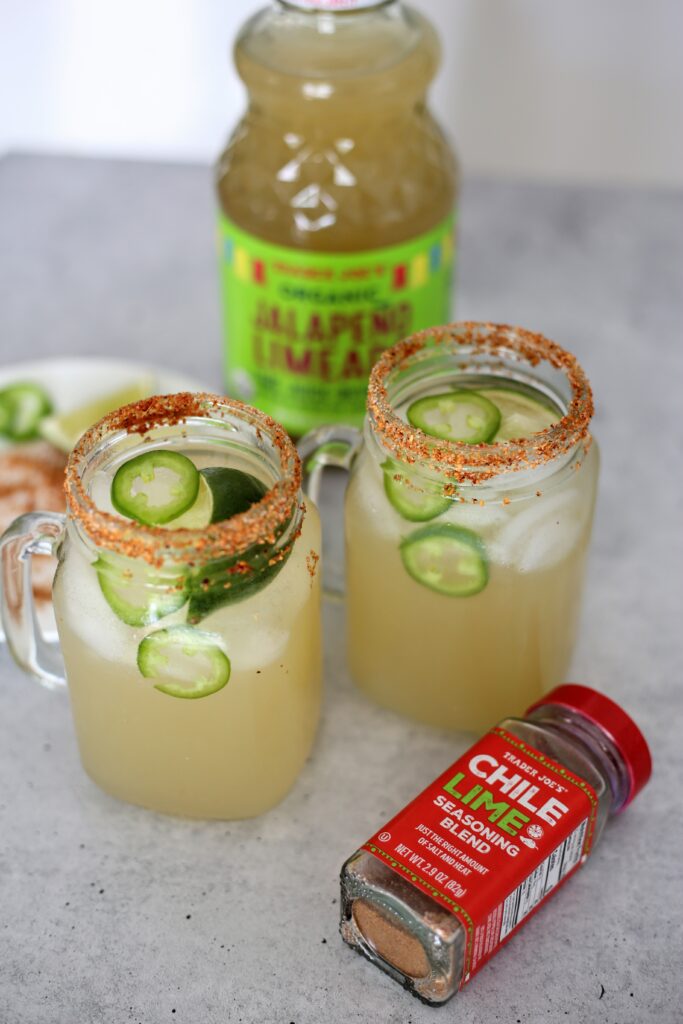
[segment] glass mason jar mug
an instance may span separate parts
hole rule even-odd
[[[117,410],[88,431],[70,455],[66,476],[67,516],[36,512],[17,519],[2,539],[4,617],[6,634],[16,660],[49,686],[63,684],[33,626],[28,554],[48,550],[59,554],[53,601],[82,762],[91,778],[115,797],[165,813],[204,818],[236,818],[257,815],[277,803],[291,787],[311,749],[319,714],[321,675],[318,567],[319,521],[313,504],[300,499],[300,459],[285,432],[269,417],[238,402],[214,396],[187,393],[150,399]],[[178,515],[187,486],[195,493],[190,510]]]
[[[420,332],[384,353],[371,373],[363,438],[327,427],[303,440],[299,450],[312,457],[311,492],[317,492],[320,465],[330,463],[352,468],[345,503],[347,621],[349,667],[357,685],[380,704],[432,725],[475,731],[515,707],[520,710],[565,677],[577,630],[586,552],[590,535],[598,471],[598,452],[588,430],[593,406],[589,383],[573,356],[542,336],[508,326],[462,323]]]

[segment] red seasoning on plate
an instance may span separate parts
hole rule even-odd
[[[341,933],[344,940],[428,1004],[442,1004],[463,986],[589,856],[609,816],[622,810],[650,778],[651,762],[647,743],[631,718],[609,698],[582,685],[563,685],[550,692],[520,719],[512,718],[500,722],[359,849],[343,866]]]

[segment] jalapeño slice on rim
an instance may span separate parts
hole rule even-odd
[[[417,400],[408,407],[407,418],[411,425],[438,439],[474,444],[490,442],[495,436],[501,421],[501,413],[496,405],[477,391],[466,389],[461,389],[441,394],[425,397]]]
[[[166,450],[154,450],[135,456],[119,467],[113,479],[111,487],[111,501],[118,512],[145,525],[163,525],[178,517],[194,503],[199,489],[200,474],[190,459],[178,452]]]
[[[488,563],[484,545],[480,537],[474,531],[448,523],[426,525],[405,537],[400,545],[400,553],[405,569],[416,582],[436,592],[447,596],[462,597],[472,596],[483,590],[488,581]]]
[[[400,466],[390,460],[386,460],[382,465],[385,492],[391,504],[402,517],[410,521],[419,522],[424,522],[432,519],[443,513],[450,506],[450,499],[437,490],[431,491],[425,489],[421,486],[414,484],[408,479]]]
[[[221,690],[229,681],[231,669],[230,661],[220,646],[220,638],[215,634],[201,631],[186,625],[180,625],[154,631],[146,636],[139,645],[137,657],[138,668],[144,677],[158,680],[154,685],[155,689],[169,696],[187,699],[195,699],[208,696]]]

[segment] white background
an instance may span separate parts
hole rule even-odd
[[[444,64],[433,92],[433,106],[455,141],[467,172],[545,179],[683,185],[683,0],[414,0],[438,26],[444,46]],[[259,0],[0,0],[0,152],[19,149],[194,161],[212,161],[244,105],[244,95],[229,58],[229,45],[241,21],[262,4]]]

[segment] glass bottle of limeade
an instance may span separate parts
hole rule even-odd
[[[50,687],[66,682],[35,631],[25,570],[30,553],[58,553],[59,563],[53,586],[53,601],[82,764],[92,779],[113,796],[164,813],[199,818],[240,818],[259,814],[276,804],[292,786],[312,746],[320,708],[321,664],[318,569],[320,530],[316,508],[300,496],[301,466],[293,444],[282,428],[261,412],[220,396],[185,393],[150,398],[114,411],[89,430],[70,455],[66,475],[67,515],[37,512],[18,518],[2,537],[2,612],[7,638],[17,662]]]
[[[320,464],[352,467],[345,503],[347,631],[349,668],[358,687],[381,705],[433,726],[476,731],[508,710],[521,709],[566,676],[576,636],[598,476],[598,449],[589,432],[593,407],[591,386],[572,354],[538,334],[504,325],[463,323],[421,331],[385,352],[372,370],[368,394],[368,413],[362,436],[349,428],[323,427],[298,444],[310,473],[309,492],[316,496]]]
[[[426,105],[426,92],[439,64],[439,44],[433,28],[421,15],[397,0],[276,0],[245,24],[235,44],[235,63],[248,91],[250,104],[218,162],[219,244],[226,341],[228,391],[268,412],[296,436],[326,421],[361,425],[368,373],[381,351],[415,330],[449,320],[453,261],[454,207],[458,177],[455,158]]]

